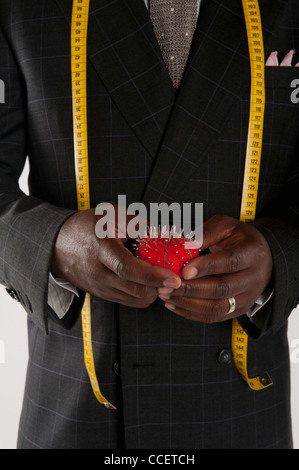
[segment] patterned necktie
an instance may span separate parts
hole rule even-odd
[[[198,0],[150,0],[150,14],[156,36],[166,65],[175,88],[178,88],[184,71],[190,50],[193,37],[197,21],[197,14]]]

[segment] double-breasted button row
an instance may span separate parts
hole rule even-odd
[[[223,349],[218,353],[217,357],[218,363],[222,365],[229,365],[232,363],[233,359],[233,354],[231,350],[229,349]],[[115,361],[113,364],[112,369],[115,374],[120,377],[121,375],[121,367],[119,362]]]

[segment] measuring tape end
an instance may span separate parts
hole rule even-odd
[[[110,410],[114,410],[117,411],[117,408],[113,405],[109,403],[103,403],[103,404],[105,407],[106,408]]]
[[[270,376],[266,371],[265,373],[259,376],[259,379],[261,384],[263,388],[267,388],[273,385],[273,382]]]

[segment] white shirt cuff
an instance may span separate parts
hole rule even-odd
[[[48,304],[55,312],[59,319],[62,319],[66,314],[70,308],[75,296],[79,297],[77,289],[70,283],[62,279],[56,278],[50,273],[49,275],[48,292]]]
[[[247,313],[248,318],[251,320],[252,320],[255,314],[272,298],[274,291],[274,289],[270,288],[269,288],[265,290],[261,295],[255,302],[255,303]]]

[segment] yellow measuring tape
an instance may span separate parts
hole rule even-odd
[[[251,85],[250,108],[248,135],[241,207],[240,214],[240,220],[244,222],[251,222],[255,220],[262,150],[264,118],[265,106],[265,62],[262,25],[261,17],[258,0],[242,0],[247,32],[251,67]],[[248,344],[248,336],[241,327],[237,319],[233,319],[232,342],[232,346],[234,362],[240,374],[252,390],[261,390],[272,385],[272,381],[267,372],[262,375],[254,378],[248,378],[247,362]]]
[[[87,36],[89,12],[89,0],[74,0],[73,5],[71,31],[71,60],[72,82],[73,122],[75,162],[76,179],[77,201],[78,210],[81,211],[90,209],[90,191],[89,182],[88,149],[87,112],[86,83],[87,53]],[[92,342],[91,317],[91,298],[89,294],[86,294],[86,299],[82,311],[82,326],[85,364],[94,394],[100,403],[108,408],[116,409],[101,393],[95,370]]]
[[[246,222],[252,222],[255,218],[262,147],[265,100],[264,54],[262,25],[258,0],[242,0],[247,30],[251,67],[251,100],[248,137],[240,220]],[[79,211],[90,209],[90,198],[88,156],[87,109],[86,90],[87,40],[89,9],[89,0],[73,0],[73,6],[71,32],[71,52],[74,142],[77,198]],[[267,373],[255,378],[248,378],[247,362],[248,336],[239,324],[238,319],[233,319],[232,346],[235,366],[243,378],[252,390],[261,390],[273,384]],[[88,293],[82,312],[82,326],[84,346],[84,358],[93,391],[98,401],[108,408],[116,409],[101,393],[96,375],[92,344],[91,317],[91,299]]]

